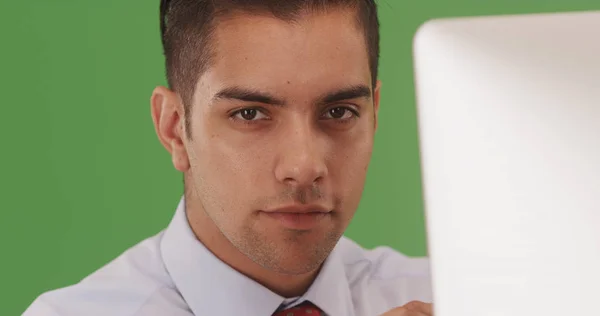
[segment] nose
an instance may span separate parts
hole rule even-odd
[[[326,155],[327,151],[326,139],[313,127],[308,123],[289,124],[285,132],[281,134],[282,138],[278,149],[279,158],[276,166],[275,173],[277,180],[285,184],[294,186],[303,187],[313,186],[323,180],[327,175]]]

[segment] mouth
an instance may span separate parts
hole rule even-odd
[[[280,208],[262,212],[269,218],[278,222],[282,226],[288,229],[292,230],[305,231],[313,229],[319,225],[322,221],[331,215],[332,211],[320,206],[293,206],[291,207]]]

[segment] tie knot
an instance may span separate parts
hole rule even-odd
[[[311,303],[306,301],[301,304],[294,307],[283,310],[272,315],[274,316],[323,316],[320,309]]]

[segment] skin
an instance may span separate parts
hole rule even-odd
[[[432,304],[425,303],[418,301],[412,301],[403,306],[393,309],[381,316],[433,316],[433,308]]]
[[[326,13],[309,13],[293,24],[268,16],[236,15],[220,22],[214,38],[215,58],[198,80],[192,104],[191,125],[191,138],[186,137],[183,105],[177,93],[165,87],[156,87],[151,98],[153,120],[159,140],[171,155],[174,167],[184,174],[186,185],[186,205],[188,220],[198,239],[221,260],[280,295],[290,297],[301,295],[310,286],[320,267],[347,227],[359,204],[372,151],[379,107],[380,84],[373,88],[364,36],[356,25],[354,13],[348,10],[332,10]],[[266,213],[290,206],[294,207],[321,208],[328,211],[311,229],[289,229]],[[240,95],[239,90],[247,90],[254,93],[248,101],[248,93]]]

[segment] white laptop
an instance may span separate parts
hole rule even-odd
[[[428,243],[432,267],[435,316],[600,316],[600,12],[568,13],[431,20],[420,28],[414,40],[414,54]]]

